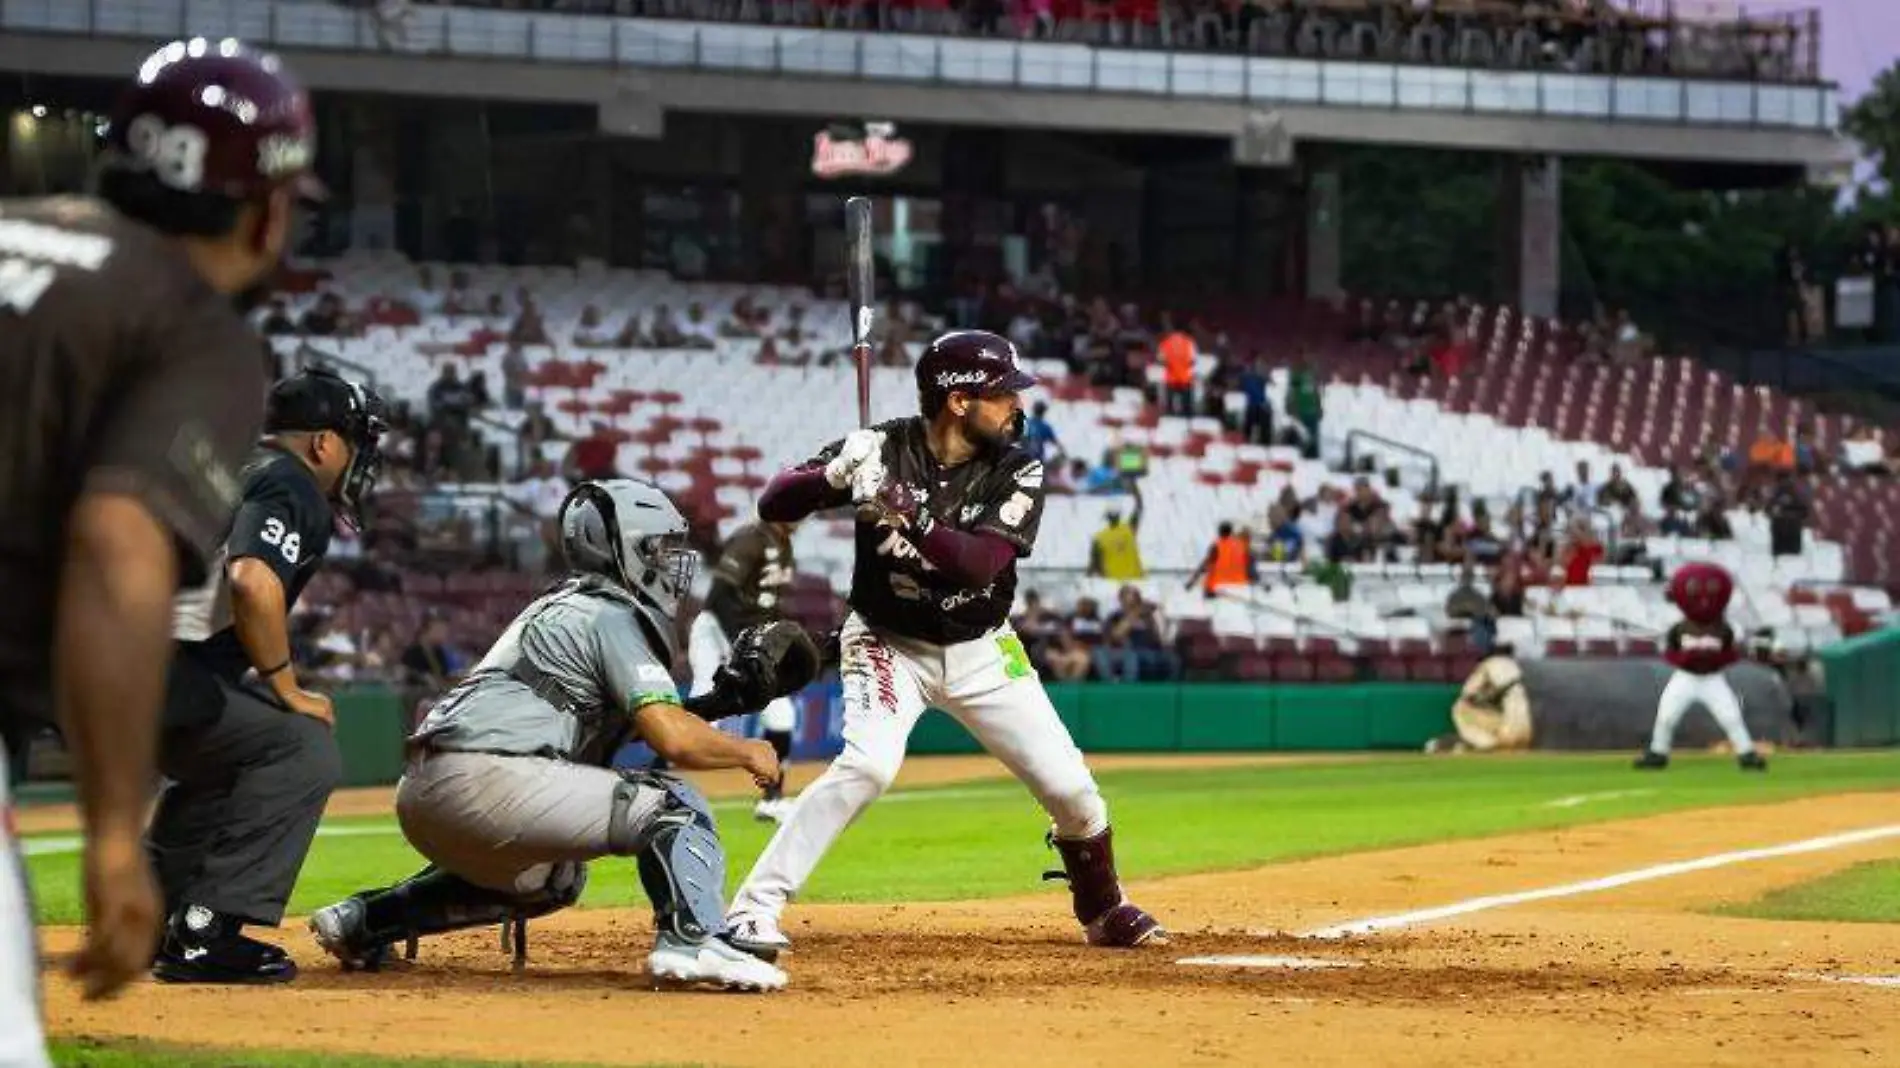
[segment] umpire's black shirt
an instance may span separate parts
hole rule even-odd
[[[333,511],[306,462],[272,445],[259,446],[242,468],[242,499],[231,520],[225,542],[205,585],[179,594],[173,632],[180,642],[180,653],[226,682],[237,683],[252,666],[234,628],[227,568],[238,559],[255,558],[270,568],[283,585],[286,610],[292,607],[327,553],[334,526]]]
[[[83,489],[135,494],[177,540],[183,582],[200,582],[239,495],[238,466],[255,441],[262,421],[265,385],[255,336],[228,298],[206,285],[175,242],[90,197],[0,200],[0,592],[0,723],[18,714],[50,716],[50,653],[66,517]]]

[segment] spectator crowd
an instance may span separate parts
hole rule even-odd
[[[1512,0],[1491,4],[1370,0],[1350,4],[1313,0],[962,0],[949,4],[924,4],[909,0],[852,0],[846,3],[744,2],[737,0],[337,0],[371,14],[386,48],[411,47],[409,29],[418,8],[442,6],[788,25],[1235,52],[1302,58],[1585,73],[1810,82],[1818,78],[1818,19],[1815,11],[1693,19],[1653,5],[1605,0]]]

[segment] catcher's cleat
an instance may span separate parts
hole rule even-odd
[[[1634,761],[1632,766],[1639,770],[1662,770],[1667,768],[1669,764],[1669,755],[1651,750],[1647,750]]]
[[[664,934],[658,938],[649,958],[649,971],[656,986],[680,985],[687,986],[709,985],[727,990],[755,992],[768,992],[782,989],[788,981],[786,974],[776,967],[716,938],[696,942],[686,942]]]
[[[308,927],[320,947],[340,962],[345,971],[377,971],[388,961],[390,945],[373,943],[367,940],[366,908],[362,899],[354,896],[334,905],[318,910],[309,917]]]

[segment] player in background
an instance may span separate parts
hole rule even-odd
[[[256,338],[236,306],[277,268],[313,156],[315,133],[304,92],[276,60],[229,41],[169,44],[147,59],[114,104],[95,196],[0,201],[0,585],[9,601],[0,618],[0,721],[57,716],[72,763],[85,839],[82,873],[88,932],[73,965],[88,997],[108,996],[147,968],[157,939],[159,902],[140,839],[154,774],[155,734],[171,651],[172,602],[178,583],[201,580],[239,495],[237,467],[257,437],[266,386]],[[47,1064],[37,1016],[37,958],[21,868],[0,810],[0,1063],[15,1068]]]
[[[732,638],[748,627],[780,619],[784,600],[791,589],[795,568],[791,538],[797,524],[760,522],[743,525],[722,547],[711,577],[711,585],[703,610],[695,617],[689,633],[688,658],[693,677],[691,693],[696,696],[711,691],[716,671],[731,653]],[[759,715],[759,731],[780,759],[780,777],[764,787],[763,796],[754,809],[755,818],[765,821],[781,819],[790,807],[784,796],[784,777],[797,720],[796,706],[788,696],[772,701]]]
[[[727,938],[736,946],[771,960],[790,945],[780,928],[780,915],[838,836],[895,781],[913,725],[929,706],[954,716],[1027,787],[1054,821],[1049,840],[1061,856],[1076,915],[1090,944],[1125,947],[1166,940],[1159,923],[1124,897],[1116,872],[1107,810],[1083,756],[1063,726],[1007,619],[1017,587],[1016,561],[1032,551],[1043,506],[1043,466],[1013,445],[1024,423],[1019,393],[1035,385],[1006,338],[982,331],[957,331],[933,340],[915,367],[922,414],[854,432],[774,479],[759,502],[759,515],[768,522],[795,522],[821,509],[859,502],[850,613],[840,634],[845,749],[806,790],[741,885],[728,918]]]
[[[722,715],[739,711],[721,680],[714,693],[682,703],[674,689],[675,613],[698,558],[687,542],[688,524],[664,493],[643,481],[581,482],[564,502],[559,516],[563,553],[571,573],[558,587],[524,608],[472,672],[433,707],[410,740],[412,759],[396,791],[396,810],[405,838],[431,865],[396,886],[362,892],[313,914],[309,925],[320,944],[348,967],[375,967],[395,942],[474,926],[524,923],[578,901],[590,860],[632,856],[655,911],[656,938],[648,963],[654,979],[764,991],[784,986],[784,973],[716,939],[723,918],[724,852],[707,801],[685,780],[649,769],[616,771],[610,761],[630,737],[637,737],[674,765],[693,770],[744,768],[762,785],[780,776],[776,755],[764,742],[740,740],[703,722],[701,707],[717,704]]]
[[[379,438],[386,428],[384,404],[374,392],[327,371],[311,369],[276,383],[268,399],[263,439],[241,471],[242,498],[206,584],[180,594],[173,624],[178,643],[164,712],[158,764],[167,781],[146,836],[169,918],[152,974],[165,982],[276,983],[294,979],[297,966],[281,948],[245,936],[243,925],[278,925],[330,795],[342,777],[330,698],[304,689],[291,659],[288,614],[325,559],[336,520],[360,527],[362,506],[382,470]]]
[[[1650,746],[1635,762],[1637,769],[1666,769],[1674,735],[1683,715],[1698,702],[1710,712],[1727,737],[1743,771],[1766,771],[1767,761],[1754,749],[1737,696],[1721,672],[1740,658],[1734,632],[1724,617],[1733,589],[1733,578],[1721,566],[1705,563],[1683,564],[1672,577],[1667,596],[1682,611],[1684,619],[1671,627],[1666,636],[1664,658],[1677,669],[1661,693]]]

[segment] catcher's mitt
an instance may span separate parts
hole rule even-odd
[[[756,709],[779,697],[795,693],[815,679],[821,668],[821,651],[802,627],[788,620],[779,620],[745,628],[735,639],[730,657],[720,670],[721,675],[730,673],[735,694],[748,709]]]

